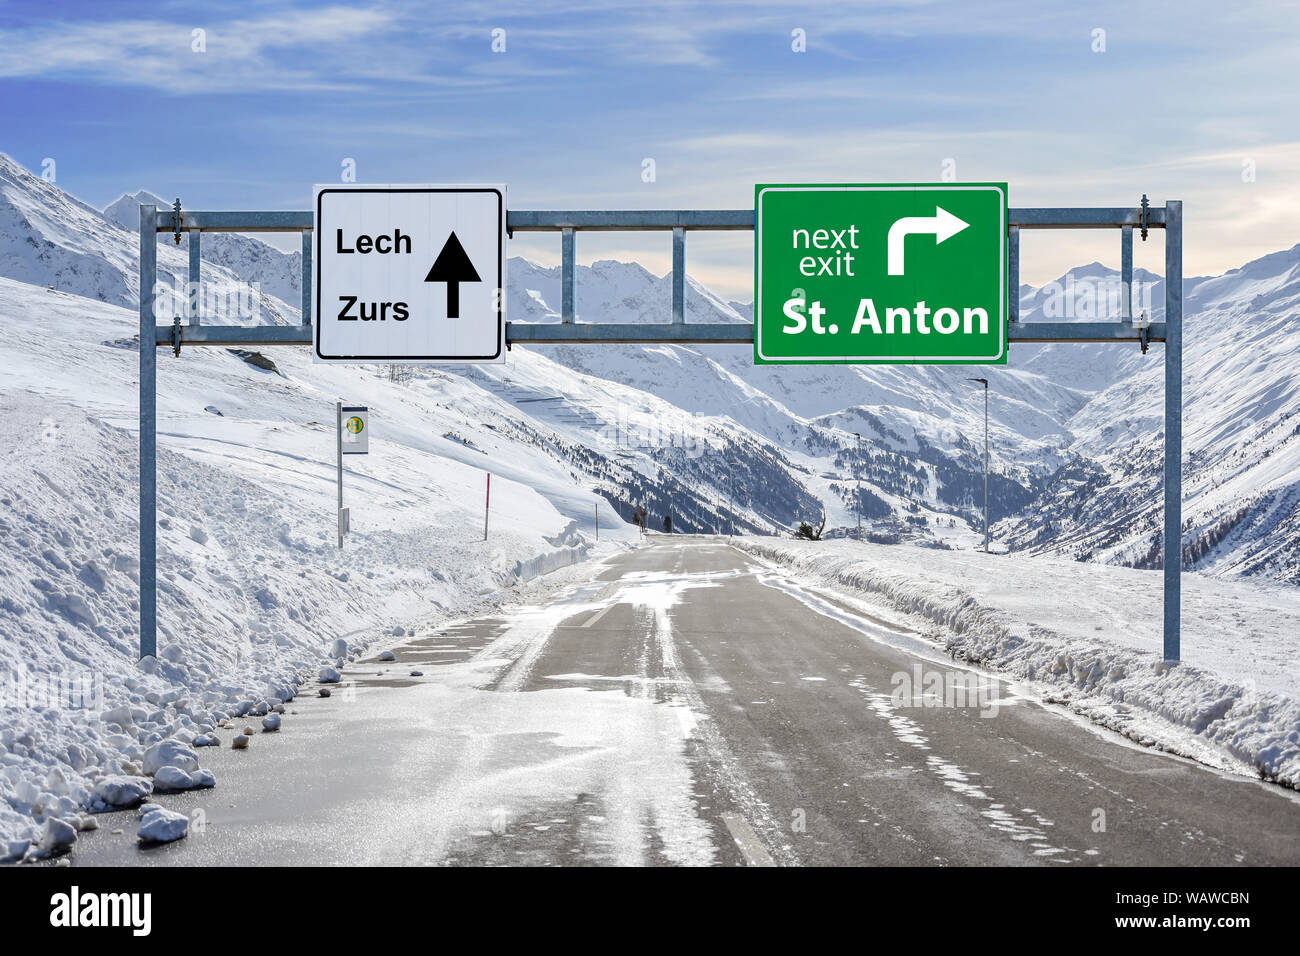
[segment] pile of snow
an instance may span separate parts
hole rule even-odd
[[[550,445],[513,442],[505,429],[517,421],[509,406],[457,375],[431,371],[414,385],[390,382],[385,370],[314,367],[305,349],[279,349],[272,373],[222,349],[188,349],[179,361],[162,352],[159,373],[158,657],[138,662],[138,467],[135,435],[137,356],[129,341],[138,317],[128,309],[0,278],[0,410],[16,435],[0,455],[0,718],[0,857],[26,840],[24,853],[49,853],[49,820],[81,829],[85,811],[131,806],[154,790],[212,786],[216,781],[193,761],[194,749],[218,743],[215,731],[236,716],[266,717],[323,667],[341,671],[349,658],[398,626],[447,617],[537,572],[593,553],[589,517],[597,500]],[[349,462],[344,484],[354,528],[343,551],[334,542],[333,400],[341,394],[371,406],[376,434],[370,459]],[[607,507],[602,514],[601,548],[621,548],[636,537]],[[482,541],[482,497],[487,470],[494,472],[492,538]],[[177,742],[186,752],[146,758],[161,741]],[[477,450],[439,437],[452,430],[471,438]]]
[[[828,586],[867,594],[928,622],[930,634],[953,656],[1043,686],[1047,698],[1139,742],[1222,766],[1249,766],[1263,778],[1300,788],[1300,591],[1191,574],[1183,576],[1182,663],[1169,665],[1162,658],[1161,573],[1019,555],[989,555],[843,541],[807,542],[752,538],[735,538],[737,547]]]
[[[163,843],[175,841],[186,836],[188,832],[188,819],[184,814],[168,810],[156,804],[149,804],[141,817],[138,829],[138,840],[143,843]]]

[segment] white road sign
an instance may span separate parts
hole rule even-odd
[[[504,186],[445,185],[333,185],[315,187],[314,358],[319,362],[420,364],[495,363],[504,361],[504,318],[506,191]]]

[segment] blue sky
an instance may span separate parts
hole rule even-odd
[[[948,161],[961,181],[1008,181],[1012,205],[1116,205],[1181,197],[1187,206],[1186,274],[1216,273],[1300,241],[1300,6],[1294,3],[1056,3],[1046,0],[975,3],[518,3],[77,3],[0,3],[0,149],[35,171],[51,157],[60,186],[98,207],[141,187],[197,208],[308,208],[313,183],[338,182],[344,160],[354,160],[360,182],[505,182],[512,208],[749,208],[755,182],[938,181]],[[1094,258],[1117,266],[1119,241],[1112,233],[1033,234],[1024,244],[1022,277],[1039,283]],[[692,235],[687,246],[690,273],[729,296],[750,299],[752,244],[748,234]],[[579,259],[636,257],[660,274],[670,266],[666,237],[611,234],[578,238]],[[529,236],[509,248],[550,265],[558,261],[558,238]],[[1159,241],[1137,249],[1137,265],[1160,270]],[[492,52],[493,29],[505,30],[505,53]],[[794,30],[806,34],[806,53],[791,50]],[[655,160],[655,182],[641,180],[646,158]],[[207,49],[191,49],[201,28]]]

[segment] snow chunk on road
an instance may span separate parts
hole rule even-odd
[[[148,776],[155,776],[160,768],[169,766],[189,772],[199,769],[197,754],[187,746],[174,739],[168,739],[159,742],[146,751],[143,760],[143,773]]]
[[[174,766],[165,766],[158,769],[154,776],[154,782],[159,791],[180,790],[187,790],[193,786],[193,780],[189,773]]]
[[[127,809],[137,806],[152,793],[153,785],[146,777],[122,775],[112,775],[103,778],[96,783],[93,793],[93,801],[97,809]]]
[[[173,766],[166,766],[159,769],[154,778],[154,784],[159,791],[179,791],[215,787],[215,776],[209,771],[200,769],[190,773]]]
[[[158,805],[151,805],[141,819],[137,835],[141,843],[159,843],[172,842],[186,836],[188,829],[188,818],[183,814],[165,809]]]
[[[56,818],[50,818],[46,822],[44,831],[38,852],[38,856],[48,856],[63,852],[71,848],[77,838],[77,831],[72,825],[63,820]]]

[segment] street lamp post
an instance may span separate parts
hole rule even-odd
[[[989,444],[988,421],[989,399],[989,379],[972,377],[967,381],[981,383],[984,390],[984,429],[985,433],[984,476],[984,550],[987,555],[989,551],[989,495],[988,491],[989,471]]]
[[[857,533],[856,538],[860,543],[861,539],[862,504],[860,478],[861,448],[861,434],[855,431],[856,445],[855,463],[854,466],[856,486],[857,526]]]
[[[728,526],[729,530],[728,535],[729,538],[734,535],[735,513],[734,496],[734,465],[728,458],[727,462],[728,468],[727,482],[728,486]]]
[[[719,514],[720,524],[725,516],[728,526],[728,538],[733,534],[734,526],[734,519],[730,513],[733,507],[732,500],[732,464],[724,448],[720,447],[721,464],[726,466],[726,503],[725,510],[720,502],[719,507]],[[720,525],[718,531],[719,535],[721,531]],[[724,510],[728,513],[723,515]]]

